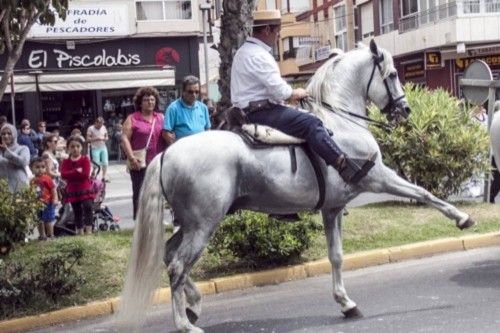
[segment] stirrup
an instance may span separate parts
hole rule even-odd
[[[345,182],[354,185],[358,183],[369,171],[375,164],[375,160],[378,154],[375,152],[367,159],[363,159],[345,158],[345,165],[339,172],[340,175]]]

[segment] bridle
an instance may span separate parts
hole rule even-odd
[[[381,110],[383,113],[391,115],[391,108],[400,100],[406,98],[404,93],[394,99],[391,92],[387,81],[387,77],[384,78],[383,76],[381,64],[384,60],[384,54],[380,54],[378,55],[372,55],[373,61],[373,66],[367,88],[366,92],[366,96],[368,96],[369,90],[374,77],[375,70],[378,68],[379,72],[383,79],[383,81],[389,100],[386,106]]]

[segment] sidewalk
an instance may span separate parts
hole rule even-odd
[[[131,199],[132,195],[132,187],[130,178],[130,174],[126,171],[126,167],[125,162],[117,162],[111,163],[108,167],[108,177],[110,181],[106,186],[106,202],[115,201],[125,199]]]

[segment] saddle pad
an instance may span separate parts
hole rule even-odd
[[[264,125],[250,124],[242,124],[242,130],[256,140],[267,144],[274,145],[300,144],[305,142],[305,140],[295,137],[291,136],[280,131],[274,128],[269,127]]]

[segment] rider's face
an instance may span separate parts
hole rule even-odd
[[[279,39],[281,27],[281,25],[274,25],[272,26],[267,26],[265,30],[266,38],[267,36],[266,44],[271,47],[277,46],[276,45]]]

